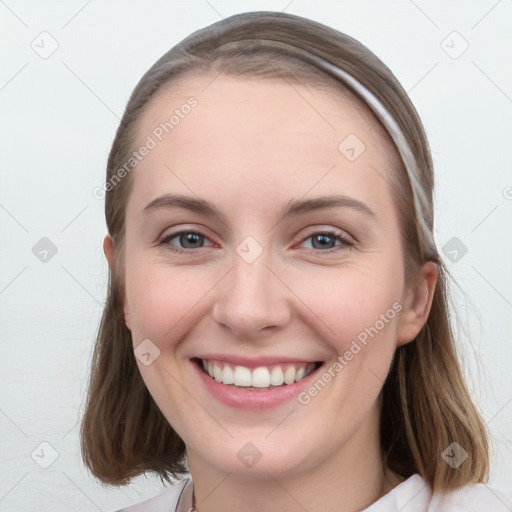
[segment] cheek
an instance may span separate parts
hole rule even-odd
[[[179,340],[184,332],[190,328],[190,320],[201,308],[201,301],[213,286],[214,282],[210,273],[197,267],[188,271],[178,267],[173,269],[166,265],[137,254],[127,257],[126,266],[126,293],[132,327],[132,333],[135,344],[146,338],[151,339],[161,347],[164,342],[169,346],[169,340]]]
[[[395,347],[396,339],[396,328],[401,307],[400,301],[402,289],[402,281],[398,278],[400,270],[389,266],[387,271],[382,271],[381,262],[377,268],[372,266],[346,268],[332,273],[329,279],[324,282],[302,278],[300,294],[308,299],[304,300],[315,314],[317,325],[323,324],[329,340],[334,349],[341,355],[347,351],[357,351],[354,342],[367,347],[369,341],[378,339],[382,341],[371,351],[377,352],[388,351]]]

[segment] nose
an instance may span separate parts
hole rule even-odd
[[[249,263],[235,253],[233,268],[218,285],[213,310],[213,317],[216,323],[229,330],[238,337],[246,339],[254,339],[273,332],[288,323],[291,317],[290,308],[290,290],[278,276],[277,272],[269,267],[265,251],[256,261]]]

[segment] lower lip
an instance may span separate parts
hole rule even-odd
[[[279,406],[291,399],[296,398],[299,393],[309,386],[323,366],[323,365],[318,368],[299,381],[289,385],[285,385],[265,391],[251,391],[222,384],[212,378],[201,369],[197,361],[191,361],[199,375],[199,377],[211,395],[222,403],[231,407],[253,410],[271,409]]]

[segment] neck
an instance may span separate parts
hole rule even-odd
[[[382,465],[378,427],[378,422],[371,413],[355,433],[333,452],[306,471],[289,472],[279,477],[273,476],[271,470],[255,478],[249,478],[230,471],[222,471],[206,462],[194,451],[187,447],[188,462],[194,484],[195,508],[198,512],[218,512],[237,509],[246,512],[263,512],[279,510],[283,512],[296,512],[306,510],[335,510],[339,512],[357,512],[369,506],[400,483],[401,479]]]

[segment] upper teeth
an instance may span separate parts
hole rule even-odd
[[[284,383],[288,385],[299,381],[314,370],[316,363],[301,363],[299,364],[289,363],[282,365],[274,365],[270,367],[262,366],[252,370],[243,366],[232,366],[226,362],[202,360],[204,370],[213,378],[217,381],[227,385],[232,384],[236,386],[265,388],[271,386],[280,386]]]

